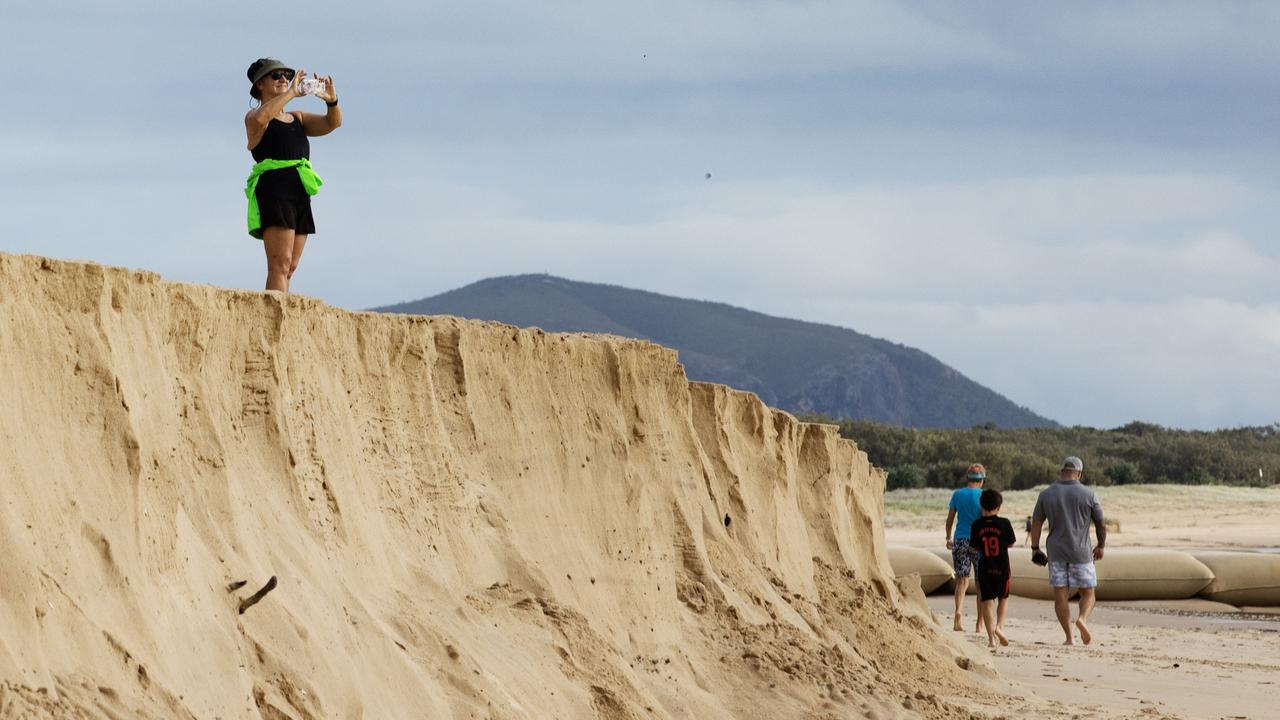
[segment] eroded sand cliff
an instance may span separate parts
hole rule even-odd
[[[970,682],[926,620],[902,602],[883,551],[882,474],[831,427],[801,423],[741,391],[687,381],[673,351],[644,342],[609,337],[559,335],[458,319],[351,313],[308,299],[167,282],[150,273],[0,253],[0,717],[185,718],[619,718],[964,717],[944,700]],[[279,587],[242,615],[236,604],[273,575]]]

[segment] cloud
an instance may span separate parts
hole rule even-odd
[[[405,173],[359,161],[368,144],[333,144],[321,169],[330,180],[315,203],[320,232],[312,239],[295,290],[356,308],[418,298],[493,275],[541,271],[746,306],[759,311],[837,324],[922,348],[1015,400],[1063,422],[1114,425],[1136,418],[1193,427],[1271,422],[1278,321],[1273,288],[1280,264],[1275,245],[1263,242],[1248,219],[1276,203],[1273,190],[1237,177],[1183,173],[1021,176],[960,182],[834,182],[818,180],[639,182],[639,195],[566,181],[540,188],[537,174],[506,176],[483,160],[481,173],[431,162],[446,153],[429,143],[401,147]],[[243,235],[242,160],[227,156],[213,140],[185,144],[171,137],[74,145],[39,136],[0,142],[0,157],[27,181],[0,184],[11,210],[0,217],[6,249],[75,257],[160,270],[176,279],[252,288],[261,284],[261,247]],[[82,177],[55,172],[79,160],[87,170]],[[55,187],[75,188],[73,205]]]
[[[559,265],[633,268],[664,264],[678,256],[690,271],[690,286],[697,287],[696,276],[711,268],[757,278],[767,292],[803,291],[819,298],[861,296],[904,300],[981,298],[1021,302],[1068,290],[1096,299],[1163,298],[1212,286],[1224,298],[1256,299],[1270,295],[1269,279],[1278,263],[1275,252],[1235,229],[1240,214],[1271,202],[1271,193],[1226,177],[1088,176],[1013,179],[965,184],[833,187],[788,182],[739,185],[698,181],[668,186],[656,205],[667,209],[667,214],[633,223],[505,217],[471,217],[454,230],[500,245],[522,243],[534,253],[545,252],[544,242],[560,249],[553,257]]]
[[[1210,428],[1277,422],[1274,398],[1280,396],[1280,379],[1272,368],[1280,350],[1280,303],[1245,304],[1193,297],[1155,302],[1083,302],[1066,299],[1029,304],[996,306],[956,303],[909,303],[868,301],[810,307],[808,315],[858,317],[874,329],[892,329],[902,341],[930,350],[973,378],[1063,423],[1113,427],[1134,419],[1154,419],[1179,427]]]
[[[336,75],[349,122],[338,134],[314,143],[313,158],[327,185],[314,204],[318,224],[295,289],[352,308],[422,297],[496,274],[543,271],[743,305],[753,309],[839,324],[921,347],[1017,400],[1067,422],[1116,423],[1132,418],[1198,426],[1264,421],[1275,330],[1277,139],[1271,121],[1280,109],[1273,7],[1091,2],[1073,6],[812,0],[801,2],[514,3],[319,2],[305,9],[239,1],[210,5],[85,0],[6,8],[0,43],[4,58],[43,57],[10,80],[10,94],[30,101],[0,110],[0,248],[145,267],[177,279],[241,287],[261,286],[261,247],[244,235],[242,184],[250,164],[240,119],[248,104],[243,70],[251,59],[268,53]],[[1090,352],[1067,357],[1058,350],[1061,326],[1083,329]],[[67,52],[44,53],[52,36]]]
[[[411,88],[426,80],[449,82],[520,81],[559,84],[579,82],[699,83],[831,73],[854,69],[923,68],[941,63],[968,65],[1001,59],[1000,49],[986,37],[966,33],[895,2],[877,1],[806,0],[800,3],[657,0],[645,4],[578,0],[555,3],[493,2],[464,4],[375,1],[358,4],[319,0],[304,9],[237,0],[208,6],[181,6],[160,2],[84,2],[14,8],[11,27],[56,31],[67,40],[83,41],[96,50],[124,40],[129,45],[104,55],[136,62],[151,58],[151,73],[177,78],[194,69],[207,78],[192,47],[214,51],[257,45],[305,66],[323,59],[388,87]],[[15,51],[41,48],[41,32],[8,33]],[[80,60],[73,54],[52,58],[34,71],[70,69]],[[155,33],[176,26],[198,31],[189,33]],[[243,53],[244,66],[255,56]]]
[[[394,267],[430,269],[387,279],[385,302],[423,296],[431,278],[543,271],[738,304],[762,311],[841,325],[926,349],[974,378],[1062,422],[1116,425],[1138,417],[1192,428],[1271,422],[1279,308],[1274,303],[1273,280],[1280,267],[1275,251],[1230,230],[1235,214],[1271,198],[1256,188],[1218,177],[1021,178],[971,187],[856,188],[810,196],[803,185],[705,190],[703,204],[686,203],[668,218],[629,224],[484,216],[484,212],[432,222],[420,250],[388,248]],[[1071,207],[1046,216],[1042,202],[1058,193],[1076,197]],[[431,247],[474,247],[475,252],[432,259]],[[668,191],[688,198],[698,192],[688,187]],[[1172,239],[1163,235],[1171,226],[1184,229]]]

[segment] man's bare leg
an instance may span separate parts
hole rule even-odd
[[[1063,645],[1074,645],[1074,639],[1072,630],[1071,609],[1069,604],[1070,588],[1062,587],[1055,587],[1054,592],[1055,614],[1064,632],[1066,639]]]
[[[1079,616],[1075,623],[1076,627],[1079,631],[1083,644],[1088,645],[1092,642],[1092,636],[1087,624],[1089,618],[1095,606],[1095,590],[1092,588],[1084,588],[1079,590],[1080,594],[1079,603]]]
[[[1008,598],[999,598],[996,617],[996,625],[998,630],[1003,634],[1003,629],[1008,607]]]
[[[962,606],[964,598],[966,594],[969,578],[967,577],[957,577],[955,581],[955,608],[953,628],[956,631],[963,631],[962,618]]]

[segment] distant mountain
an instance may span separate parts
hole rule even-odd
[[[897,425],[934,428],[967,427],[990,422],[1002,427],[1057,426],[1054,422],[971,380],[922,351],[868,336],[845,328],[770,316],[720,303],[683,299],[614,286],[572,281],[546,275],[523,275],[488,279],[426,299],[376,309],[382,312],[453,315],[562,332],[599,332],[646,339],[677,349],[690,379],[718,382],[757,393],[767,404],[800,414],[822,413],[835,418],[869,419]]]

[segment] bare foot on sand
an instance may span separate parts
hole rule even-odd
[[[1081,636],[1082,641],[1084,645],[1090,645],[1092,638],[1091,633],[1085,623],[1078,619],[1075,624]]]
[[[1009,643],[1008,637],[1004,635],[1002,630],[998,628],[994,632],[995,638],[999,640],[1000,645],[1008,647]]]
[[[953,630],[959,632],[963,632],[962,617],[961,615],[957,614],[954,619]]]

